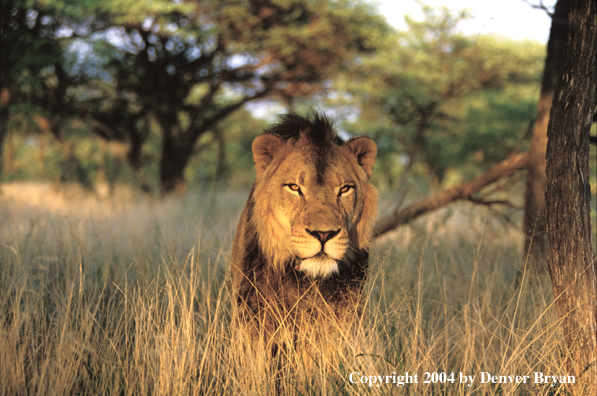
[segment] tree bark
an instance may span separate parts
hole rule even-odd
[[[168,194],[174,192],[181,195],[185,192],[186,186],[184,175],[184,171],[187,165],[192,153],[194,143],[182,141],[177,141],[170,133],[165,133],[164,137],[160,167],[160,181],[162,194]]]
[[[560,72],[563,59],[563,52],[568,36],[568,22],[569,0],[559,0],[556,5],[552,21],[546,56],[540,96],[529,156],[529,162],[525,198],[525,214],[523,224],[525,239],[524,259],[540,273],[545,273],[547,269],[547,238],[545,232],[545,199],[546,179],[545,170],[546,164],[545,159],[547,143],[547,131],[551,106],[555,84]]]
[[[520,153],[511,155],[503,161],[495,165],[486,172],[469,181],[461,183],[423,200],[416,203],[402,210],[398,210],[391,215],[380,219],[376,223],[375,228],[374,239],[388,232],[421,216],[429,213],[460,200],[470,200],[474,202],[479,202],[472,197],[477,192],[503,178],[512,174],[518,170],[526,169],[529,157],[527,153]],[[504,203],[502,202],[480,202],[483,203]]]
[[[547,182],[546,201],[549,273],[552,281],[556,306],[566,347],[566,366],[570,374],[576,377],[576,384],[570,387],[575,395],[597,395],[597,271],[593,248],[590,219],[589,136],[593,112],[597,103],[597,13],[595,0],[571,0],[570,13],[570,31],[562,73],[556,85],[547,135]]]
[[[8,133],[9,102],[10,98],[10,91],[2,85],[0,88],[0,183],[2,180],[2,175],[4,171],[4,163],[5,159],[4,154],[4,143]]]

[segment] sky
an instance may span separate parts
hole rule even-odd
[[[424,3],[434,8],[445,6],[450,9],[455,10],[468,9],[475,19],[462,22],[459,26],[462,32],[468,34],[482,33],[487,34],[499,34],[518,40],[529,39],[544,43],[548,40],[551,21],[547,13],[543,10],[533,8],[531,4],[540,4],[541,0],[423,0]],[[377,4],[380,14],[384,15],[391,25],[400,30],[405,30],[404,16],[409,15],[416,20],[421,20],[423,15],[416,0],[371,0],[372,3]],[[542,3],[552,10],[556,0],[543,0]]]

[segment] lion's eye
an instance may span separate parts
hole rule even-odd
[[[347,195],[353,191],[354,190],[354,186],[348,185],[346,185],[339,189],[339,196],[343,196]]]
[[[286,189],[290,192],[294,194],[300,194],[301,192],[301,191],[300,187],[296,184],[292,183],[289,183],[284,185]]]

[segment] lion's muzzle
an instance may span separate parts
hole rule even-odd
[[[322,247],[322,252],[326,242],[331,239],[335,236],[340,232],[340,229],[339,229],[335,231],[314,231],[307,229],[306,228],[306,232],[311,235],[318,239],[321,243]]]

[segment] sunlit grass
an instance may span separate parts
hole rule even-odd
[[[141,394],[303,394],[524,395],[565,394],[563,388],[531,384],[480,384],[480,372],[502,375],[565,374],[556,317],[549,290],[541,290],[541,282],[523,282],[521,289],[514,286],[517,271],[525,269],[520,257],[521,232],[500,222],[481,208],[461,205],[422,220],[375,243],[370,280],[366,288],[366,309],[352,331],[333,340],[333,348],[314,348],[307,358],[272,362],[266,353],[247,352],[246,340],[231,327],[231,305],[226,282],[230,247],[247,192],[204,190],[161,201],[121,188],[108,200],[73,189],[57,193],[47,184],[3,184],[0,199],[0,395],[27,394]],[[418,375],[418,384],[371,386],[349,381],[351,377]],[[424,372],[455,372],[456,383],[424,384]],[[459,374],[478,375],[472,387],[459,383]]]

